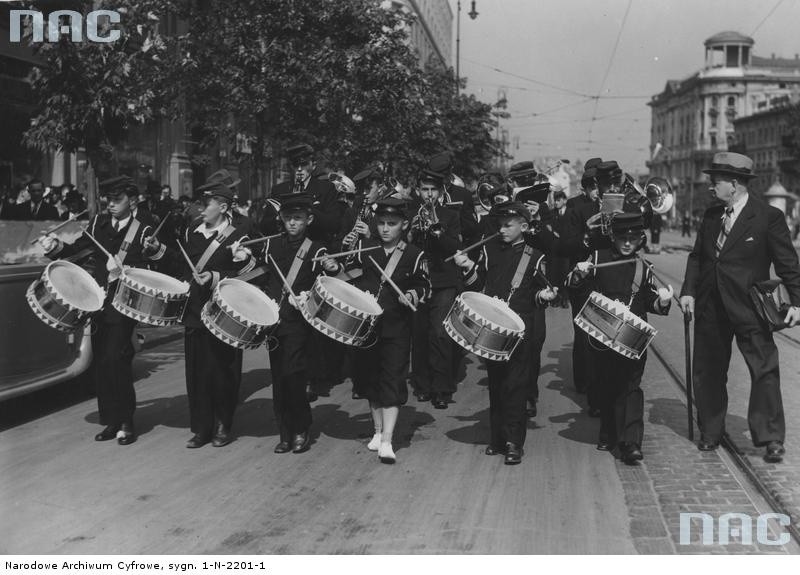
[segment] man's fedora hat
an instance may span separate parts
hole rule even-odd
[[[711,168],[702,171],[708,175],[721,174],[748,179],[754,177],[753,168],[753,160],[745,155],[731,152],[719,152],[714,155],[711,166]]]

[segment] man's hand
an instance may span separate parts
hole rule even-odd
[[[212,272],[208,271],[204,271],[193,275],[197,284],[203,286],[210,282],[213,277]]]
[[[410,309],[412,309],[413,303],[416,298],[415,292],[408,291],[402,296],[398,296],[398,299],[401,304]]]
[[[159,240],[154,236],[148,236],[143,239],[143,246],[147,252],[157,252],[161,248],[161,244]]]
[[[334,258],[329,257],[325,256],[322,260],[320,260],[322,266],[324,270],[331,273],[336,272],[339,268],[338,264]]]
[[[695,307],[695,297],[686,295],[680,297],[680,307],[684,314],[688,313],[694,315]]]
[[[370,235],[370,230],[368,225],[365,222],[358,220],[355,225],[354,230],[357,234],[366,237],[364,238],[369,238],[371,234]]]
[[[234,262],[240,262],[245,260],[251,256],[252,252],[247,248],[241,247],[240,240],[236,240],[230,247],[233,253],[233,257],[232,258]]]
[[[49,234],[40,238],[39,242],[46,253],[48,253],[56,249],[58,245],[58,240],[53,234]]]
[[[291,306],[298,311],[305,306],[305,304],[309,296],[309,291],[304,291],[299,293],[296,297],[289,296],[288,300]]]
[[[792,306],[794,307],[790,307],[785,318],[785,323],[790,327],[794,327],[800,323],[800,307]]]
[[[540,209],[540,205],[538,202],[531,200],[528,201],[523,204],[529,209],[532,219],[538,219],[538,213]]]
[[[670,301],[674,295],[674,291],[671,285],[667,285],[669,286],[658,288],[657,293],[658,293],[659,303],[662,308],[666,306]]]
[[[457,266],[463,268],[468,269],[472,267],[475,263],[464,253],[460,252],[456,252],[454,256],[454,261]]]
[[[351,231],[344,237],[343,241],[343,245],[348,246],[355,246],[358,238],[358,233],[355,231]]]
[[[592,263],[587,261],[582,261],[577,263],[572,273],[580,278],[586,277],[591,269],[592,267]]]
[[[558,294],[558,287],[547,287],[547,288],[540,290],[538,295],[540,300],[548,302],[555,300]]]

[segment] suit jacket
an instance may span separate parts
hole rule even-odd
[[[557,248],[558,255],[569,258],[571,265],[589,255],[590,249],[585,246],[584,241],[585,234],[589,231],[586,223],[589,218],[599,212],[599,204],[591,200],[584,194],[568,199],[567,209],[560,222],[560,236]]]
[[[449,206],[448,209],[451,209],[459,213],[461,234],[463,242],[467,244],[477,241],[480,237],[480,228],[476,212],[472,193],[468,190],[460,186],[449,185],[444,196],[445,203],[462,202],[461,205]]]
[[[34,215],[32,201],[28,201],[15,206],[14,215],[14,219],[21,220],[35,220],[39,221],[44,220],[60,220],[60,215],[57,208],[44,199],[40,203],[38,209]]]
[[[756,199],[751,195],[736,220],[720,252],[719,256],[715,255],[715,246],[722,224],[725,206],[715,206],[706,210],[694,247],[688,258],[681,294],[695,297],[695,307],[698,320],[702,319],[704,310],[713,304],[713,298],[720,299],[737,334],[763,329],[747,293],[753,284],[770,278],[770,266],[774,265],[776,273],[782,280],[789,294],[792,305],[800,306],[800,271],[797,254],[792,244],[789,231],[781,211]]]

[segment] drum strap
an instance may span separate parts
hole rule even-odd
[[[406,247],[406,243],[401,240],[398,244],[390,257],[384,270],[386,274],[386,276],[391,277],[400,261]],[[376,298],[377,301],[386,282],[385,276],[381,275],[381,279]]]
[[[306,237],[296,253],[288,274],[286,278],[289,287],[292,287],[295,280],[296,279],[305,258],[311,247],[312,241]]]
[[[506,299],[506,303],[508,303],[515,292],[521,284],[533,253],[533,249],[530,245],[526,245],[523,250],[523,252],[511,282],[511,288],[508,296]]]
[[[196,266],[196,269],[198,273],[202,272],[210,259],[216,251],[233,232],[236,228],[230,223],[226,228],[222,230],[212,242],[211,242],[202,255]]]
[[[116,255],[120,263],[124,263],[126,257],[140,226],[140,221],[134,218],[132,218],[131,224],[122,242],[120,249]]]

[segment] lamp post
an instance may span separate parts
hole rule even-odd
[[[460,24],[461,4],[461,0],[458,0],[457,5],[457,24],[456,47],[456,86],[457,94],[460,90]],[[476,19],[478,15],[476,8],[476,0],[471,0],[471,9],[468,14],[472,20]]]

